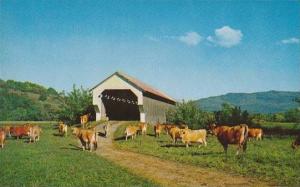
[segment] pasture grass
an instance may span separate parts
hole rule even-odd
[[[70,130],[67,137],[62,137],[57,135],[57,129],[54,128],[56,122],[34,122],[42,126],[43,132],[40,141],[36,143],[27,143],[26,139],[15,140],[14,138],[8,138],[4,149],[0,150],[0,172],[1,186],[155,186],[156,184],[143,178],[130,173],[130,172],[93,153],[83,151],[77,147],[78,143],[74,136],[70,135]],[[23,124],[28,122],[2,122],[0,126],[6,124]]]
[[[296,130],[300,130],[300,123],[290,122],[271,122],[265,121],[265,122],[260,123],[261,127],[266,128],[270,128],[268,129],[274,128],[289,129]]]
[[[248,148],[246,153],[235,156],[236,150],[236,146],[230,144],[228,151],[228,155],[226,156],[221,145],[215,137],[208,135],[208,143],[207,147],[190,146],[188,149],[180,142],[177,146],[172,145],[170,137],[164,134],[159,138],[154,137],[153,127],[148,127],[147,136],[139,136],[133,140],[130,139],[126,142],[123,138],[125,129],[128,124],[135,124],[132,122],[124,124],[118,128],[114,135],[116,139],[115,144],[118,148],[132,151],[178,162],[185,163],[214,170],[222,171],[236,175],[251,176],[262,180],[274,182],[283,185],[291,185],[296,186],[300,185],[300,150],[296,151],[291,149],[291,144],[295,137],[286,136],[277,137],[273,136],[265,138],[261,141],[254,141],[248,142]]]

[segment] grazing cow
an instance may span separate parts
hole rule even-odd
[[[83,128],[87,127],[86,126],[86,122],[87,124],[89,120],[90,114],[86,114],[81,116],[80,115],[80,119],[82,127]]]
[[[109,123],[103,126],[103,128],[105,133],[105,137],[109,137],[110,131],[110,127],[111,125]]]
[[[159,137],[164,127],[165,126],[158,123],[155,125],[154,124],[154,129],[155,137]]]
[[[147,123],[139,123],[139,130],[141,133],[141,135],[146,135],[147,129]]]
[[[292,147],[293,149],[297,149],[300,145],[300,135],[298,135],[298,136],[294,142],[292,143]]]
[[[29,138],[29,143],[32,142],[34,142],[39,141],[41,132],[42,132],[42,129],[38,126],[37,125],[35,126],[30,127],[29,134],[28,132]]]
[[[190,143],[199,143],[199,148],[201,144],[207,145],[206,138],[207,133],[205,129],[200,129],[198,130],[180,130],[180,136],[181,138],[183,143],[188,147]]]
[[[249,128],[248,135],[249,140],[250,142],[250,138],[255,138],[257,140],[262,140],[263,132],[263,130],[259,128]]]
[[[1,148],[4,148],[5,138],[6,138],[6,134],[4,130],[5,129],[0,129],[0,144]]]
[[[138,126],[130,126],[126,127],[125,133],[126,139],[126,142],[128,138],[130,135],[133,140],[136,136],[136,135],[140,129],[140,127]]]
[[[217,136],[217,137],[219,141],[222,145],[226,154],[227,154],[228,143],[229,144],[237,144],[238,146],[237,152],[236,155],[238,155],[241,148],[243,148],[243,151],[246,151],[247,146],[248,130],[248,126],[245,124],[243,124],[231,127],[227,126],[217,126],[214,124],[213,123],[210,127],[210,129],[213,135]]]
[[[60,134],[63,136],[67,136],[67,129],[68,129],[67,125],[62,122],[60,122],[58,127],[59,133]]]
[[[17,138],[15,139],[22,138],[24,136],[28,136],[30,129],[33,126],[31,125],[27,124],[23,126],[15,126],[10,128],[10,132],[11,136],[13,136]]]
[[[188,129],[184,130],[186,129],[181,129],[177,127],[174,127],[169,130],[169,134],[171,137],[173,144],[177,143],[177,140],[180,139],[181,139],[180,133],[182,132],[180,131],[188,131]]]
[[[93,149],[96,150],[97,148],[97,137],[96,130],[95,128],[91,129],[84,129],[73,127],[72,130],[72,134],[74,135],[80,140],[82,147],[83,150],[90,149],[90,151],[91,153]]]

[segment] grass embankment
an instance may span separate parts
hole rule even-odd
[[[0,171],[1,185],[4,186],[152,186],[156,184],[150,182],[145,179],[132,174],[128,171],[120,167],[93,153],[83,151],[77,147],[78,143],[76,139],[69,133],[67,137],[56,136],[57,129],[54,129],[55,122],[42,122],[44,123],[35,122],[42,127],[43,131],[40,141],[36,143],[27,143],[25,139],[16,140],[13,138],[9,138],[6,142],[4,149],[0,150]],[[0,123],[0,126],[8,123]],[[17,124],[21,124],[24,122],[19,122]],[[12,122],[16,124],[17,122]]]
[[[118,128],[114,135],[118,141],[115,141],[115,145],[119,148],[141,153],[158,157],[165,159],[176,161],[220,171],[229,172],[233,174],[256,177],[257,178],[268,181],[274,181],[277,183],[284,185],[300,185],[300,149],[297,153],[291,149],[291,143],[294,139],[294,137],[284,136],[286,137],[278,137],[274,136],[265,138],[261,141],[252,141],[248,143],[247,153],[239,156],[235,156],[236,150],[236,146],[229,146],[227,158],[224,154],[222,147],[215,137],[209,135],[207,147],[190,146],[187,150],[181,142],[177,147],[172,145],[170,137],[164,134],[159,138],[155,138],[154,135],[153,128],[148,128],[147,137],[138,136],[135,140],[131,140],[126,141],[120,137],[124,136],[124,130],[128,123],[126,123]]]

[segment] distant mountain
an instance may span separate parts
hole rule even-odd
[[[300,92],[280,91],[266,91],[268,92],[245,93],[229,93],[224,95],[200,99],[196,101],[200,108],[207,111],[213,111],[220,110],[223,103],[228,103],[236,106],[240,106],[242,110],[246,110],[251,113],[271,113],[284,112],[292,108],[295,108],[299,106],[295,100],[295,98],[300,98]]]
[[[13,120],[13,121],[26,120],[54,120],[58,117],[61,107],[64,103],[64,99],[63,94],[58,93],[55,89],[51,88],[46,88],[40,85],[29,82],[21,82],[10,80],[5,81],[0,79],[0,121]]]

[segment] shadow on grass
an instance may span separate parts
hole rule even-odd
[[[222,155],[226,156],[224,152],[216,152],[212,151],[208,151],[206,152],[194,152],[190,154],[193,156],[204,156],[208,155],[213,156],[218,156]],[[199,150],[201,149],[200,147]]]
[[[147,136],[156,137],[155,134],[147,134]]]
[[[167,147],[165,148],[176,147],[185,147],[185,145],[183,144],[167,144],[165,145],[160,146],[163,147]]]
[[[125,136],[121,136],[121,137],[114,138],[114,142],[115,141],[125,140],[127,138]]]
[[[102,132],[98,132],[97,134],[99,135],[97,136],[106,137],[106,134]]]
[[[64,135],[59,133],[53,133],[53,137],[54,136],[64,137]]]
[[[62,147],[59,149],[73,150],[77,150],[75,151],[82,150],[82,147],[80,147],[76,145],[72,144],[69,144],[70,147]]]

